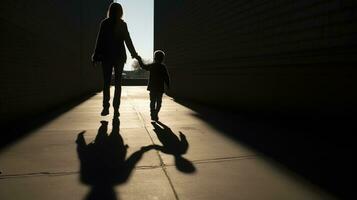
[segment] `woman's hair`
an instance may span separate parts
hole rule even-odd
[[[111,3],[108,10],[107,15],[108,18],[115,19],[115,20],[121,18],[122,18],[123,14],[123,10],[121,4],[117,3],[113,2],[115,3]]]

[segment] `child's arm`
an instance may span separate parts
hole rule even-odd
[[[165,65],[164,68],[164,80],[168,88],[170,88],[171,80],[170,82],[170,77],[167,69]]]

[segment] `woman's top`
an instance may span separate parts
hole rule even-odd
[[[127,58],[126,56],[126,52],[124,44],[125,43],[130,52],[132,57],[136,57],[137,53],[134,47],[128,31],[127,24],[122,20],[116,21],[110,18],[105,18],[101,23],[99,32],[96,43],[95,51],[93,57],[93,61],[107,61],[117,63],[125,63]]]

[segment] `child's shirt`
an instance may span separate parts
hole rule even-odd
[[[141,67],[146,70],[150,72],[149,80],[147,90],[151,91],[160,92],[164,93],[164,86],[165,82],[169,87],[170,83],[169,76],[167,69],[165,65],[160,63],[154,63],[146,65],[142,63],[140,63]]]

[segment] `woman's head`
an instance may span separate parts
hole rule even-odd
[[[121,19],[123,15],[123,10],[121,4],[117,3],[111,3],[108,10],[107,17],[112,19],[117,20]]]

